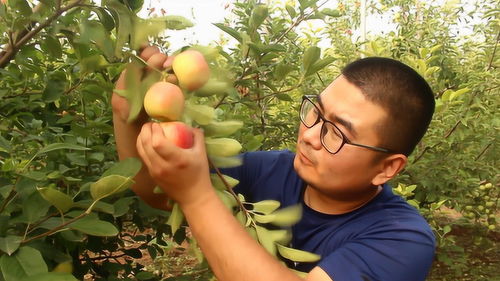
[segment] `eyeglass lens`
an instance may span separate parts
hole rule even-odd
[[[332,123],[328,122],[323,122],[321,130],[321,140],[326,149],[331,152],[335,153],[339,150],[342,145],[343,141],[343,136],[339,129],[335,127]],[[317,108],[312,102],[307,99],[305,99],[302,105],[300,116],[303,122],[306,127],[311,128],[317,122],[319,117],[319,113]]]

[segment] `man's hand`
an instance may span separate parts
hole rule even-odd
[[[205,148],[203,132],[198,129],[193,129],[194,137],[194,144],[192,148],[184,149],[177,146],[165,138],[163,130],[158,123],[147,123],[142,126],[141,131],[137,140],[137,149],[151,176],[154,180],[168,196],[183,206],[200,204],[204,200],[206,195],[214,192],[210,180],[208,162]]]
[[[155,69],[161,71],[167,67],[171,67],[173,59],[173,56],[169,57],[165,54],[161,53],[158,47],[152,46],[147,46],[141,51],[140,58],[147,62],[148,66],[143,70],[143,77]],[[127,99],[114,92],[113,93],[111,101],[113,112],[118,117],[123,121],[127,121],[130,109]],[[126,82],[125,75],[126,71],[123,71],[120,76],[115,85],[115,90],[122,90],[126,88]],[[143,110],[138,119],[137,123],[143,123],[147,120],[147,116]]]

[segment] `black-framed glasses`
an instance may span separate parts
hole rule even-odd
[[[374,146],[365,145],[351,142],[343,132],[332,122],[326,119],[320,112],[321,112],[316,104],[312,99],[318,99],[318,95],[304,95],[302,101],[300,112],[300,117],[301,121],[307,128],[311,128],[323,120],[321,127],[320,139],[323,146],[329,153],[334,154],[339,152],[345,144],[361,147],[380,152],[389,153],[393,153],[391,150]]]

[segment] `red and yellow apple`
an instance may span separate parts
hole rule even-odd
[[[167,140],[172,143],[178,147],[186,149],[192,147],[194,143],[194,136],[191,128],[184,123],[176,121],[177,122],[164,122],[160,123],[161,128],[162,127],[164,135]]]
[[[208,64],[205,59],[202,53],[198,51],[194,50],[187,50],[175,56],[172,63],[172,68],[178,80],[181,87],[187,89],[191,91],[201,88],[208,80],[210,76],[210,70]]]
[[[150,87],[146,93],[144,100],[144,107],[148,115],[153,118],[163,121],[175,121],[181,118],[184,107],[184,94],[180,88],[172,83],[161,81],[162,82],[157,82]]]

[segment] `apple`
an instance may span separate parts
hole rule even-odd
[[[161,81],[153,84],[148,90],[144,98],[144,107],[148,115],[153,118],[163,121],[174,121],[179,120],[184,109],[184,95],[182,91],[178,86],[168,82]]]
[[[191,91],[201,88],[209,79],[210,75],[210,70],[205,58],[201,52],[194,50],[187,50],[175,56],[172,63],[172,68],[178,80],[181,87],[187,89]]]
[[[162,127],[165,137],[171,142],[178,147],[186,149],[192,147],[194,143],[194,136],[191,128],[182,122],[176,121],[174,122],[164,122],[160,123],[161,128]]]

